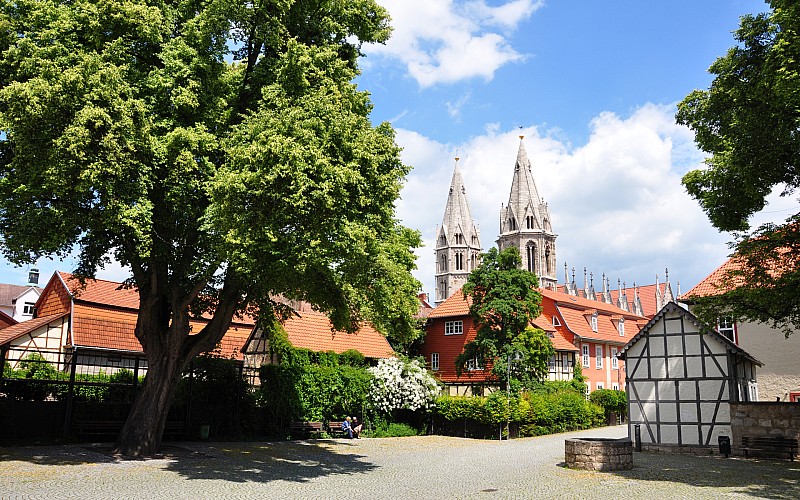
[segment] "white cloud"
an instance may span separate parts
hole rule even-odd
[[[471,97],[471,93],[467,92],[458,99],[454,101],[448,101],[444,104],[446,105],[448,114],[453,118],[458,118],[464,105],[468,103]]]
[[[381,4],[389,10],[394,30],[391,39],[384,45],[366,45],[363,50],[368,54],[400,60],[422,88],[441,83],[451,83],[476,77],[491,80],[496,70],[506,64],[524,59],[508,42],[505,34],[512,31],[543,4],[537,0],[513,0],[494,7],[487,5],[485,1],[464,2],[449,0],[378,0]],[[491,30],[499,27],[503,34]]]
[[[500,205],[507,203],[519,138],[523,134],[539,193],[549,205],[554,229],[559,236],[557,242],[559,280],[563,281],[563,262],[574,268],[581,286],[583,266],[594,273],[598,288],[600,274],[605,273],[615,285],[618,278],[628,283],[649,284],[669,266],[673,287],[679,279],[685,292],[724,261],[729,252],[726,242],[733,238],[715,231],[695,200],[691,199],[681,184],[681,176],[690,168],[701,167],[703,156],[694,146],[692,132],[674,123],[674,106],[648,104],[635,110],[626,119],[611,113],[602,113],[591,121],[591,134],[586,144],[573,148],[556,138],[556,134],[533,126],[517,130],[501,131],[496,124],[487,125],[485,133],[458,145],[441,144],[410,131],[399,131],[398,141],[404,148],[404,159],[415,167],[402,194],[403,198],[398,214],[406,225],[422,230],[426,246],[419,254],[417,278],[423,282],[428,293],[433,293],[434,260],[432,246],[435,227],[441,222],[453,165],[454,150],[460,149],[461,167],[473,216],[479,224],[484,251],[496,243]]]

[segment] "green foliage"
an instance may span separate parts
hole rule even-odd
[[[263,365],[260,370],[261,384],[258,395],[259,402],[267,411],[273,422],[342,420],[349,415],[360,414],[367,403],[367,396],[372,376],[362,367],[339,364],[343,361],[350,362],[357,358],[350,353],[344,356],[328,353],[324,356],[318,356],[310,351],[302,349],[286,349],[280,364],[274,365]],[[316,364],[311,358],[321,359],[325,364]]]
[[[800,3],[790,0],[769,0],[771,12],[743,17],[734,35],[737,44],[712,64],[708,71],[716,76],[708,90],[695,90],[680,103],[676,118],[695,132],[697,145],[710,155],[705,169],[689,171],[682,179],[687,191],[698,201],[715,227],[728,231],[745,231],[749,229],[748,217],[764,208],[767,197],[775,187],[780,187],[783,195],[792,195],[800,184],[800,96]],[[719,316],[729,316],[736,321],[746,320],[766,323],[788,335],[800,327],[800,295],[796,286],[800,279],[800,213],[796,213],[781,224],[767,224],[750,233],[737,234],[734,249],[740,265],[721,280],[717,297],[693,297],[697,305],[693,311],[706,324],[715,325]]]
[[[537,290],[538,280],[535,274],[522,270],[519,250],[514,247],[510,247],[500,252],[493,248],[483,255],[481,265],[471,273],[463,289],[464,295],[472,298],[470,314],[478,328],[476,339],[465,345],[463,353],[456,358],[456,369],[459,375],[470,360],[479,359],[485,367],[491,360],[493,374],[498,379],[514,384],[530,385],[533,381],[542,380],[547,374],[549,358],[554,354],[552,343],[544,332],[530,326],[530,322],[540,315],[541,309],[541,296]],[[509,367],[512,373],[509,381]]]
[[[435,412],[447,420],[453,421],[463,419],[471,420],[485,424],[502,425],[508,421],[520,424],[520,431],[523,436],[539,435],[578,429],[585,429],[602,424],[604,420],[603,409],[597,405],[587,401],[581,394],[573,390],[537,393],[524,392],[520,395],[509,398],[504,392],[496,392],[488,397],[464,397],[442,396],[437,398]]]
[[[628,404],[627,395],[624,391],[608,389],[601,389],[593,391],[590,395],[590,401],[603,408],[606,419],[612,411],[619,415],[624,417],[627,413]]]
[[[420,432],[412,426],[406,423],[391,422],[381,418],[376,418],[371,422],[372,424],[368,430],[363,431],[363,436],[368,437],[378,438],[385,437],[402,437],[415,436],[420,434]]]
[[[389,413],[393,411],[402,409],[414,411],[421,409],[429,409],[440,392],[439,384],[433,374],[426,369],[423,362],[401,358],[380,359],[377,366],[367,369],[373,378],[370,383],[368,399],[370,407],[382,413]]]

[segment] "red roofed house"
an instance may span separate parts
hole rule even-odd
[[[794,334],[786,338],[783,332],[766,324],[749,322],[735,323],[729,318],[722,317],[717,326],[719,333],[764,364],[758,371],[757,400],[800,402],[800,335]],[[711,296],[721,292],[723,278],[729,270],[735,270],[737,265],[735,258],[731,258],[686,293],[680,297],[680,301],[688,305],[691,312],[694,304],[693,298]]]
[[[371,360],[394,357],[394,352],[385,337],[368,324],[363,324],[355,334],[335,330],[328,316],[311,308],[308,303],[292,303],[295,313],[282,324],[289,342],[293,347],[307,349],[317,352],[332,352],[340,354],[348,350],[355,350]],[[271,351],[268,340],[260,328],[255,328],[241,349],[245,356],[245,367],[255,370],[263,364],[277,363],[276,354]],[[251,383],[258,383],[257,377],[251,377]]]
[[[107,373],[123,368],[144,370],[146,361],[141,357],[142,349],[134,334],[138,310],[139,296],[135,289],[126,288],[120,283],[102,280],[86,280],[84,287],[72,274],[55,272],[36,303],[34,318],[0,330],[0,354],[15,367],[17,360],[23,359],[30,353],[38,352],[60,369],[64,369],[66,361],[74,358],[77,364],[83,366],[82,373],[90,373],[101,368]],[[241,349],[254,324],[251,318],[235,318],[220,345],[220,355],[242,360]],[[190,321],[193,331],[199,331],[207,320],[201,318]]]
[[[495,390],[499,387],[491,372],[491,366],[482,367],[476,362],[468,364],[467,369],[459,377],[456,373],[455,364],[456,357],[461,354],[465,345],[475,339],[477,330],[469,314],[470,298],[465,299],[459,290],[429,313],[425,340],[420,350],[430,368],[447,387],[451,395],[482,395]],[[572,378],[575,359],[578,349],[564,338],[558,330],[542,315],[532,324],[544,330],[551,339],[557,354],[550,360],[548,378],[552,380],[568,380]]]

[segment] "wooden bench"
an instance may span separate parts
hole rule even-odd
[[[781,437],[767,436],[754,437],[742,436],[742,448],[746,458],[749,458],[749,451],[777,453],[781,454],[785,453],[789,453],[789,458],[793,461],[798,449],[798,439]]]
[[[347,437],[347,435],[342,428],[343,421],[329,421],[327,425],[329,435],[333,437]]]
[[[292,422],[290,425],[290,432],[293,437],[301,437],[305,438],[309,437],[312,433],[322,433],[322,422],[310,422],[304,421],[302,422]]]

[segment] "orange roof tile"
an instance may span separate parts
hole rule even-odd
[[[456,292],[429,313],[428,318],[434,318],[447,317],[465,315],[469,315],[469,308],[472,303],[471,297],[464,298],[460,288]]]
[[[319,352],[332,351],[336,353],[341,353],[350,349],[359,350],[365,357],[374,358],[384,358],[393,357],[394,353],[386,338],[369,325],[364,323],[355,334],[332,330],[332,324],[326,315],[319,312],[310,311],[297,313],[288,319],[283,325],[288,335],[288,340],[294,347],[308,349]]]
[[[715,270],[711,274],[701,281],[690,290],[680,297],[688,299],[694,297],[704,297],[716,295],[723,291],[723,283],[729,271],[734,271],[741,268],[741,264],[733,258],[729,258],[728,260]]]
[[[0,311],[0,329],[1,329],[14,325],[18,323],[15,319],[2,311]]]
[[[6,344],[51,322],[66,316],[69,313],[61,313],[32,319],[12,325],[4,329],[0,330],[0,345]]]

